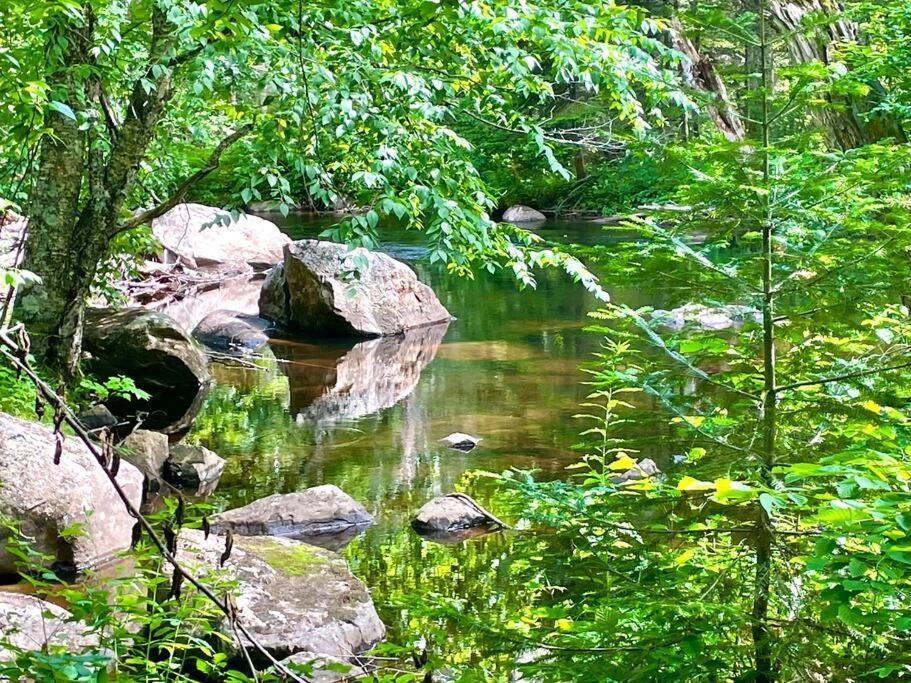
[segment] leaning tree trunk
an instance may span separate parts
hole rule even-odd
[[[731,101],[726,87],[710,59],[701,54],[691,39],[686,36],[683,26],[678,19],[674,18],[667,23],[671,46],[687,58],[683,66],[684,81],[691,87],[700,92],[710,95],[713,99],[706,110],[718,130],[730,141],[742,140],[745,133],[742,121],[735,107]]]
[[[16,317],[26,324],[46,362],[70,377],[77,375],[82,343],[83,312],[99,265],[119,227],[120,213],[171,91],[172,65],[167,57],[172,33],[163,12],[155,10],[152,17],[147,71],[134,84],[123,125],[118,127],[107,110],[107,131],[97,123],[99,110],[108,105],[100,82],[93,76],[75,77],[75,73],[91,74],[85,67],[92,65],[89,49],[92,40],[94,19],[88,4],[80,20],[69,15],[63,29],[68,48],[51,84],[56,98],[92,122],[83,132],[79,122],[56,111],[48,111],[45,122],[51,133],[43,138],[36,183],[29,199],[29,220],[23,268],[38,275],[42,281],[26,286],[17,298]],[[101,135],[107,136],[110,152],[104,156]],[[148,93],[140,81],[154,84]]]
[[[843,12],[842,3],[837,0],[772,0],[769,5],[772,23],[777,33],[787,36],[787,49],[792,61],[798,63],[818,61],[828,65],[831,61],[833,49],[839,43],[855,42],[859,36],[856,23],[835,18]],[[872,82],[869,96],[864,98],[851,96],[829,96],[830,107],[819,113],[834,142],[843,149],[850,149],[885,138],[906,139],[905,134],[899,122],[886,116],[871,114],[871,110],[883,93],[881,84]],[[835,19],[819,30],[809,32],[800,30],[804,18],[811,13],[831,16]]]

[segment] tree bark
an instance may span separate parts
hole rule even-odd
[[[769,8],[772,27],[778,34],[787,36],[786,44],[791,60],[795,63],[818,61],[828,65],[831,61],[833,46],[842,42],[855,42],[858,38],[857,26],[852,22],[838,18],[816,31],[810,32],[799,30],[806,16],[812,12],[836,18],[843,10],[842,3],[837,0],[771,0]],[[830,133],[833,142],[843,149],[851,149],[886,138],[892,138],[902,141],[907,139],[899,122],[888,117],[868,114],[884,92],[880,83],[871,83],[868,97],[829,96],[830,106],[818,114]]]
[[[29,202],[29,226],[23,268],[41,276],[41,283],[27,286],[17,299],[16,317],[27,325],[47,363],[63,372],[65,378],[77,377],[82,346],[83,313],[99,265],[119,227],[120,214],[171,93],[173,60],[168,56],[172,39],[164,12],[153,10],[147,71],[134,83],[123,124],[110,142],[110,153],[105,159],[97,112],[108,106],[100,85],[93,75],[78,79],[72,74],[91,64],[90,49],[95,21],[87,4],[82,20],[69,16],[63,29],[68,45],[63,62],[52,82],[56,99],[88,117],[91,125],[83,133],[78,122],[56,111],[48,111],[45,122],[53,133],[42,140],[38,178]],[[147,93],[142,81],[153,85]]]

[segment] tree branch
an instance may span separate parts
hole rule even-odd
[[[911,361],[894,365],[875,368],[863,371],[859,371],[823,379],[803,381],[777,387],[777,392],[788,391],[803,387],[829,384],[878,374],[907,368],[911,366]]]
[[[197,183],[218,168],[222,154],[234,143],[252,130],[253,124],[246,124],[221,141],[209,157],[205,165],[181,183],[176,189],[172,195],[155,207],[135,215],[130,219],[116,226],[115,234],[134,228],[147,223],[162,215],[181,203],[188,191]]]

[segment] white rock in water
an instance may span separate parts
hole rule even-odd
[[[439,441],[450,448],[466,452],[473,450],[481,440],[481,438],[459,432],[448,435]]]
[[[537,223],[546,221],[546,216],[539,211],[530,207],[522,205],[516,205],[507,209],[503,216],[502,221],[515,224],[532,223]]]

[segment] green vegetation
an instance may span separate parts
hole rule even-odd
[[[424,1],[6,0],[0,14],[0,158],[0,210],[16,209],[30,218],[21,270],[7,264],[0,280],[17,301],[0,319],[26,323],[47,376],[61,376],[76,400],[139,395],[126,377],[100,384],[79,375],[83,311],[92,296],[118,301],[116,282],[155,248],[146,224],[179,201],[194,198],[233,209],[269,201],[286,219],[295,205],[324,210],[347,201],[364,209],[326,228],[324,238],[375,248],[387,233],[421,253],[420,274],[440,289],[459,321],[417,385],[402,387],[374,413],[308,422],[295,414],[335,387],[344,359],[290,358],[218,371],[218,382],[190,436],[230,459],[214,507],[332,482],[380,513],[377,523],[343,552],[372,592],[390,634],[377,651],[381,681],[426,680],[441,673],[457,681],[709,681],[902,680],[911,677],[911,277],[911,144],[911,2],[776,0],[616,3],[563,0]],[[7,543],[22,561],[22,579],[33,591],[62,601],[100,639],[97,653],[15,650],[0,675],[62,681],[123,680],[270,680],[280,674],[262,662],[228,661],[214,603],[179,583],[164,557],[142,542],[129,554],[138,568],[127,576],[62,583],[16,532]],[[456,487],[516,521],[516,529],[451,547],[429,543],[407,529],[407,517],[429,497]],[[608,220],[527,230],[493,222],[497,210],[516,203]],[[0,410],[22,416],[37,409],[32,384],[0,365]],[[264,540],[264,557],[283,572],[300,575],[324,556]],[[493,447],[474,456],[440,451],[437,434],[476,427]],[[171,500],[155,525],[171,535],[186,513]],[[570,288],[544,269],[555,266],[583,285]],[[576,412],[582,440],[572,449],[568,416]],[[659,471],[622,479],[650,459]],[[508,299],[504,282],[536,290]],[[585,355],[591,358],[578,375],[564,369]]]

